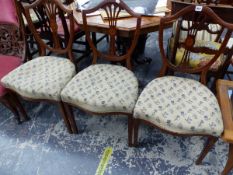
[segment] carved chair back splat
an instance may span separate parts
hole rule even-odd
[[[86,37],[92,50],[93,50],[93,64],[97,63],[97,58],[102,58],[112,62],[126,61],[126,64],[127,68],[131,69],[132,68],[131,63],[131,56],[134,49],[137,43],[137,42],[139,35],[141,23],[141,16],[135,13],[122,1],[109,0],[108,3],[104,2],[101,3],[92,9],[82,11],[83,22],[83,26],[84,30],[86,33]],[[94,12],[98,10],[103,11],[106,13],[107,18],[102,20],[104,20],[108,21],[108,29],[106,34],[108,35],[110,40],[109,45],[108,53],[102,53],[98,51],[90,36],[90,32],[88,25],[88,14],[89,14]],[[135,18],[136,22],[136,29],[134,33],[133,39],[131,42],[131,46],[130,46],[125,54],[121,55],[117,52],[116,40],[119,30],[117,27],[117,21],[121,19],[118,18],[121,12],[124,12],[129,14],[132,18]]]

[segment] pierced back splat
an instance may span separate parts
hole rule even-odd
[[[67,54],[70,59],[73,60],[72,51],[72,47],[74,32],[74,21],[73,14],[72,10],[67,9],[59,0],[37,0],[31,4],[23,5],[25,15],[30,29],[34,36],[39,46],[40,50],[40,55],[46,55],[46,50],[59,54]],[[40,20],[40,24],[39,28],[34,22],[33,24],[32,18],[30,14],[30,10],[33,10],[36,14],[37,18]],[[66,43],[65,38],[68,38]]]
[[[86,37],[92,50],[93,50],[93,64],[97,63],[97,58],[102,58],[113,62],[126,61],[127,68],[131,69],[131,56],[133,51],[135,47],[139,36],[141,21],[141,16],[133,12],[123,1],[117,0],[105,0],[94,8],[87,10],[83,10],[82,13],[83,20],[84,30],[86,34]],[[106,12],[107,19],[102,19],[108,23],[108,29],[106,33],[109,37],[110,39],[108,53],[103,53],[97,50],[90,36],[90,30],[88,24],[88,14],[89,14],[94,12],[98,10],[104,11],[105,14]],[[134,32],[132,38],[131,44],[127,51],[123,55],[119,55],[117,51],[116,42],[116,38],[119,34],[119,30],[117,24],[121,12],[127,13],[131,16],[130,17],[135,19],[135,25]]]

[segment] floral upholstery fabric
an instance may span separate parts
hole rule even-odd
[[[189,79],[172,76],[165,76],[167,77],[158,78],[149,83],[143,91],[139,97],[134,110],[134,117],[137,118],[143,119],[152,123],[161,128],[175,133],[184,134],[205,134],[209,135],[220,136],[223,131],[223,124],[221,112],[216,98],[208,88],[197,81]]]
[[[134,74],[125,67],[114,65],[98,64],[96,65],[92,65],[78,73],[67,85],[61,93],[61,97],[63,101],[74,105],[93,112],[103,113],[110,112],[119,112],[132,113],[135,104],[138,96],[138,82]]]
[[[45,56],[43,57],[39,57],[28,62],[22,65],[11,72],[2,78],[1,82],[5,87],[14,91],[21,95],[21,96],[33,99],[41,99],[56,100],[54,101],[60,100],[60,92],[65,86],[72,78],[75,74],[75,67],[71,61],[65,58],[56,57],[52,56]]]

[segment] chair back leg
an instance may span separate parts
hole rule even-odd
[[[200,165],[202,162],[202,161],[210,150],[214,145],[218,139],[218,138],[211,136],[209,137],[208,138],[206,144],[199,157],[196,162],[196,165]]]

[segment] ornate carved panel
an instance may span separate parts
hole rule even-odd
[[[24,54],[24,43],[20,34],[20,31],[18,27],[10,24],[0,24],[0,54],[5,55],[12,55],[22,57]]]

